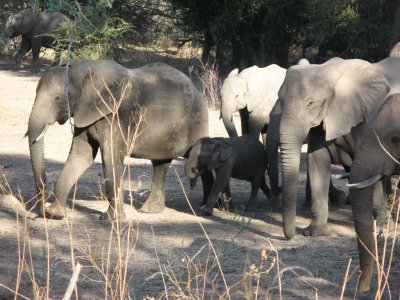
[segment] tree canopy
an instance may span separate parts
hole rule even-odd
[[[348,58],[359,58],[375,61],[387,56],[391,48],[400,38],[400,0],[217,0],[104,0],[100,1],[88,0],[34,0],[30,1],[16,0],[4,0],[0,6],[1,16],[3,23],[7,14],[28,6],[34,7],[39,10],[60,11],[75,20],[80,18],[81,35],[87,45],[101,41],[106,48],[122,41],[137,45],[145,45],[157,43],[179,46],[188,41],[197,41],[203,48],[202,61],[216,61],[220,69],[227,70],[237,67],[241,69],[255,64],[262,66],[275,63],[285,67],[303,56],[320,63],[333,55]]]

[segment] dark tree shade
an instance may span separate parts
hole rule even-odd
[[[203,32],[204,38],[204,48],[203,59],[208,58],[211,47],[215,45],[217,61],[220,67],[228,70],[233,67],[244,68],[256,64],[260,66],[276,63],[282,66],[287,66],[290,45],[298,33],[304,19],[301,12],[305,7],[305,3],[301,1],[289,0],[227,0],[223,1],[205,0],[170,0],[174,6],[182,12],[181,22],[190,30]]]

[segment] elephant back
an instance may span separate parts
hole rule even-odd
[[[152,144],[157,148],[159,144],[159,139],[165,139],[165,145],[170,145],[170,151],[175,156],[184,155],[187,150],[200,138],[208,135],[208,110],[207,103],[188,77],[180,71],[164,63],[152,63],[139,68],[130,70],[131,81],[137,97],[136,101],[145,112],[145,116],[141,126],[148,134],[145,135],[154,137],[153,143],[148,140],[146,141],[147,145]]]
[[[71,22],[69,18],[63,14],[59,12],[54,12],[50,13],[41,13],[39,18],[39,22],[35,28],[34,31],[35,35],[54,32],[62,23],[66,23]]]

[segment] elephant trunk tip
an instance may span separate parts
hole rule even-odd
[[[288,240],[292,239],[295,235],[295,228],[284,228],[284,232],[285,236]]]

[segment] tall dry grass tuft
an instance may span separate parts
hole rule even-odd
[[[219,72],[216,63],[205,63],[201,62],[200,69],[196,69],[195,72],[201,83],[203,96],[207,101],[209,108],[213,110],[218,110],[220,107],[220,94],[221,82],[219,78]]]

